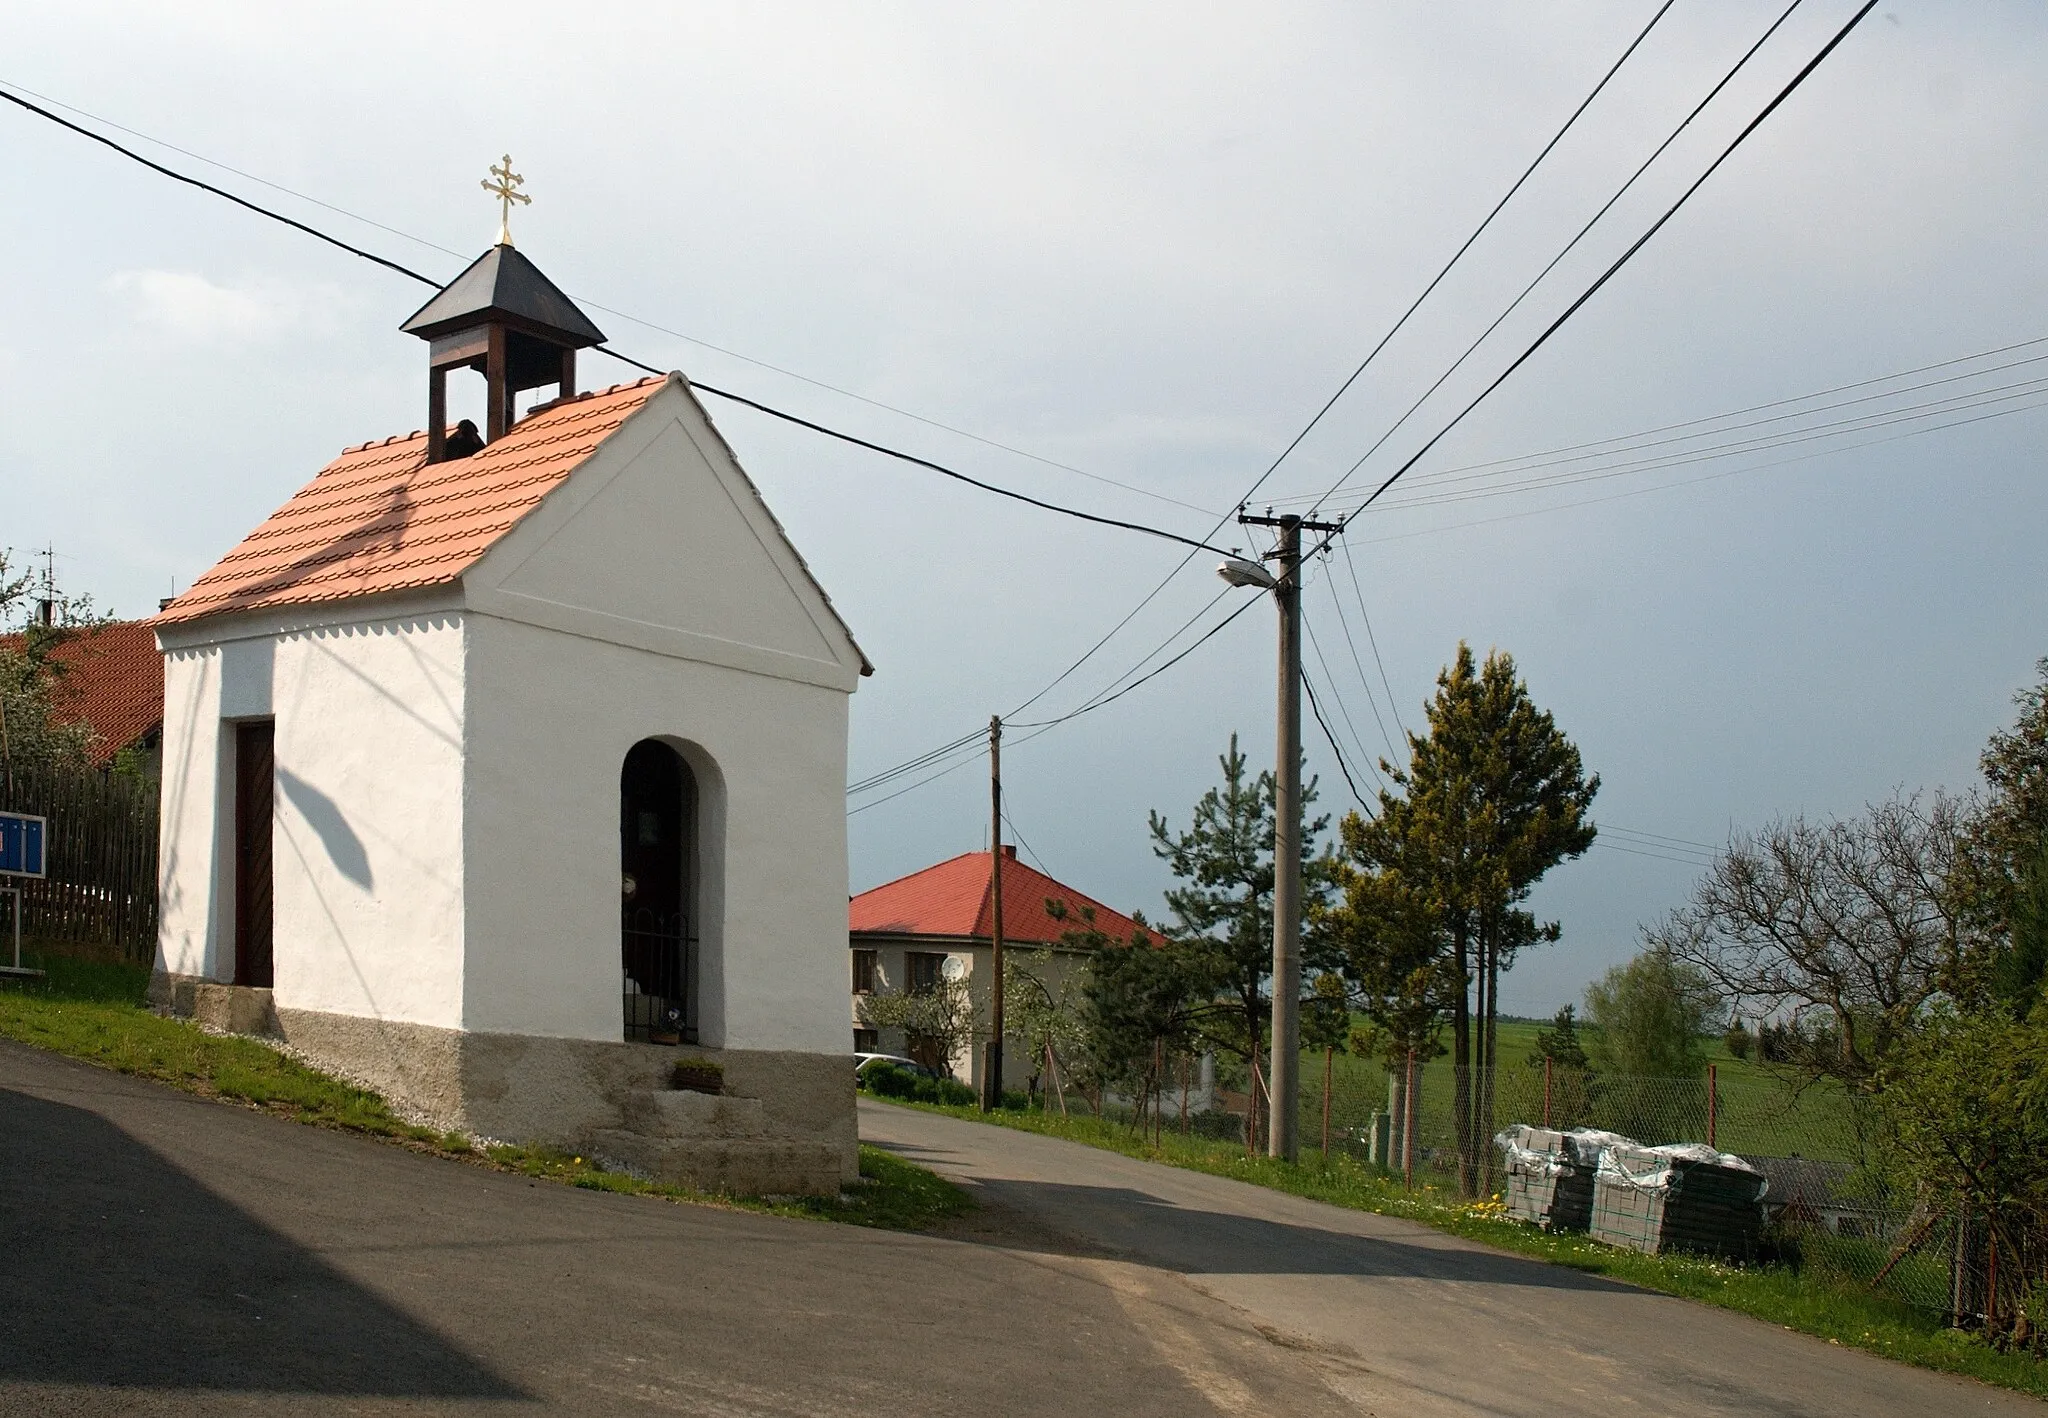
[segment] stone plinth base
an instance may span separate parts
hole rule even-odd
[[[437,1127],[506,1141],[576,1150],[654,1177],[706,1189],[748,1194],[833,1194],[858,1176],[857,1135],[851,1062],[843,1056],[793,1052],[683,1047],[476,1032],[278,1007],[270,991],[160,973],[153,977],[149,997],[159,1011],[221,1029],[278,1038],[314,1064],[358,1082]],[[669,1087],[674,1064],[681,1058],[706,1059],[723,1068],[722,1096],[678,1092]]]

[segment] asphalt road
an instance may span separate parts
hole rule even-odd
[[[1302,1354],[1268,1342],[1233,1311],[1163,1272],[1021,1242],[993,1215],[954,1235],[910,1236],[569,1189],[290,1123],[0,1042],[0,1414],[681,1413],[751,1418],[786,1415],[1325,1414],[1351,1413]]]
[[[861,1100],[861,1135],[970,1186],[982,1200],[990,1244],[1061,1249],[1110,1257],[1179,1281],[1193,1293],[1229,1305],[1270,1342],[1298,1352],[1356,1412],[1424,1418],[1448,1415],[1703,1418],[1707,1415],[1855,1415],[1860,1418],[1987,1414],[2042,1416],[2048,1409],[2030,1398],[1899,1365],[1726,1312],[1486,1249],[1409,1223],[1302,1200],[1246,1184],[1152,1164],[1054,1139]]]

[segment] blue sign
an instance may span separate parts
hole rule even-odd
[[[0,875],[43,877],[45,872],[46,819],[39,816],[9,812],[0,812]]]

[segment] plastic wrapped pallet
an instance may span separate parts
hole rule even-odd
[[[1694,1143],[1655,1147],[1613,1145],[1603,1149],[1595,1178],[1591,1233],[1596,1240],[1653,1254],[1679,1250],[1730,1256],[1748,1256],[1755,1251],[1762,1223],[1762,1198],[1767,1184],[1762,1174],[1739,1157]]]
[[[1567,1131],[1519,1125],[1502,1132],[1494,1139],[1505,1155],[1506,1182],[1504,1199],[1510,1215],[1550,1231],[1583,1231],[1589,1227],[1594,1197],[1594,1177],[1603,1149],[1614,1142],[1634,1146],[1632,1139],[1586,1129]]]

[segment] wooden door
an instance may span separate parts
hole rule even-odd
[[[274,724],[269,721],[236,725],[235,792],[235,984],[270,988],[273,983],[273,899],[272,844],[274,809]]]

